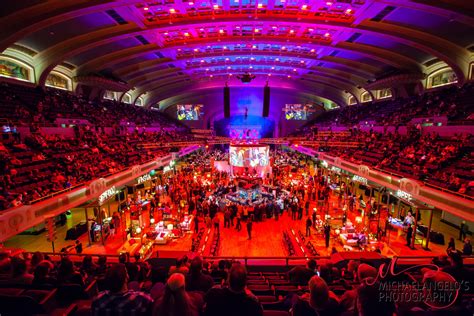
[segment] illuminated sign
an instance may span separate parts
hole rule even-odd
[[[99,199],[99,204],[101,204],[105,201],[113,196],[117,193],[115,186],[112,186],[111,188],[105,191],[99,196],[98,201]]]
[[[140,184],[145,182],[149,180],[151,180],[151,176],[148,174],[146,174],[137,178],[137,183]]]
[[[171,171],[173,169],[169,166],[165,166],[163,170],[164,173]]]
[[[356,175],[354,175],[352,179],[353,181],[361,183],[366,185],[368,184],[368,180],[366,178]]]
[[[341,173],[342,170],[340,168],[332,166],[331,169],[332,171],[337,173]]]
[[[400,198],[402,198],[406,200],[411,201],[412,199],[412,195],[406,192],[401,190],[397,190],[396,192],[396,196]]]

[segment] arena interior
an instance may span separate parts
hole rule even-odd
[[[11,0],[0,3],[0,170],[0,315],[298,316],[415,316],[474,315],[474,259],[471,242],[474,218],[474,0],[86,0]]]

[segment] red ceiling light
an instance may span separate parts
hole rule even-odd
[[[262,2],[261,4],[260,2],[258,5],[258,8],[262,8],[263,6]]]
[[[328,1],[329,2],[326,2],[327,7],[328,6],[332,6],[333,3]]]
[[[215,10],[219,9],[219,5],[215,4],[213,6],[214,10]]]
[[[327,32],[323,35],[326,37],[330,37],[330,33]]]
[[[143,9],[146,11],[150,10],[149,9],[149,7],[144,7]]]
[[[170,8],[169,11],[172,15],[173,14],[177,12],[176,11],[174,8]]]
[[[345,11],[346,13],[347,14],[351,14],[352,12],[352,10],[350,8]]]
[[[194,2],[190,1],[189,3],[188,1],[188,5],[192,6],[193,4],[194,6]]]
[[[307,6],[305,3],[303,6],[302,4],[301,10],[307,10]]]

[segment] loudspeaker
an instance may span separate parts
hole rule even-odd
[[[224,117],[226,118],[230,118],[230,90],[228,86],[225,86],[224,89]]]
[[[264,94],[262,117],[267,117],[269,116],[270,98],[270,88],[267,84],[264,88]]]

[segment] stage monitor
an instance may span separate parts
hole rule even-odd
[[[178,104],[177,107],[177,119],[180,120],[198,120],[202,113],[202,109],[203,105],[201,104]]]
[[[246,145],[238,146],[232,146],[231,144],[229,157],[230,161],[230,165],[234,167],[248,167],[252,168],[261,167],[265,167],[269,165],[269,146],[250,146]]]
[[[286,120],[307,120],[311,112],[313,112],[311,104],[286,104],[284,108],[285,116]]]

